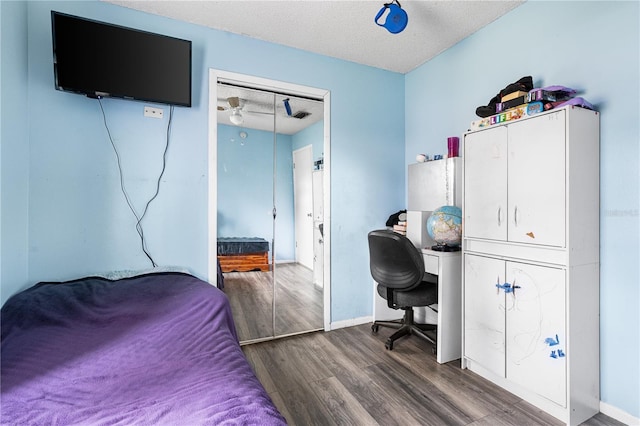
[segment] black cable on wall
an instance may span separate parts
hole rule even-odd
[[[150,204],[156,199],[159,194],[161,180],[166,170],[167,156],[169,145],[173,111],[174,107],[173,105],[170,106],[169,115],[166,132],[166,139],[162,162],[162,168],[157,180],[155,192],[146,203],[142,214],[138,215],[131,201],[126,189],[120,155],[115,144],[110,131],[101,98],[98,99],[103,118],[104,125],[106,130],[112,147],[116,156],[117,164],[119,173],[120,187],[129,208],[136,220],[136,230],[140,238],[141,246],[144,253],[154,267],[158,266],[147,249],[142,222],[148,211]]]

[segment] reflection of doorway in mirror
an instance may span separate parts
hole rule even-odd
[[[294,203],[295,225],[295,243],[296,261],[309,269],[313,269],[313,195],[312,186],[313,152],[310,144],[293,152],[293,158],[294,166],[293,170],[294,178]]]
[[[313,282],[316,287],[321,288],[324,286],[324,213],[323,186],[324,174],[323,170],[314,170],[312,178],[313,202]]]

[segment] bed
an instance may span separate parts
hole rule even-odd
[[[1,309],[1,424],[44,424],[48,425],[89,424],[207,425],[236,424],[285,425],[285,421],[258,380],[239,346],[228,300],[221,290],[188,274],[175,272],[137,275],[117,280],[93,277],[58,283],[43,282],[11,297]]]
[[[218,260],[221,266],[222,272],[270,271],[268,255],[269,251],[269,242],[262,238],[252,237],[219,237],[217,240],[217,248]]]

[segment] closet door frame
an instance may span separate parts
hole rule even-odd
[[[217,147],[218,143],[217,120],[217,88],[219,80],[228,81],[235,81],[239,83],[272,91],[281,92],[316,98],[323,101],[324,111],[323,151],[324,155],[324,178],[323,182],[324,222],[324,239],[323,252],[324,256],[323,274],[325,282],[323,289],[323,319],[325,332],[331,330],[331,280],[331,266],[330,246],[331,232],[330,179],[331,175],[330,110],[330,92],[326,90],[258,77],[210,68],[209,74],[208,125],[208,252],[207,256],[208,266],[208,282],[217,285],[217,265],[215,261],[217,254]]]

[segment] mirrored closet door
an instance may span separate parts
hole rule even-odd
[[[240,341],[245,344],[277,337],[323,329],[323,295],[322,258],[323,248],[322,181],[324,130],[322,101],[219,79],[217,86],[218,160],[217,221],[218,255],[223,271],[225,292],[229,298]]]

